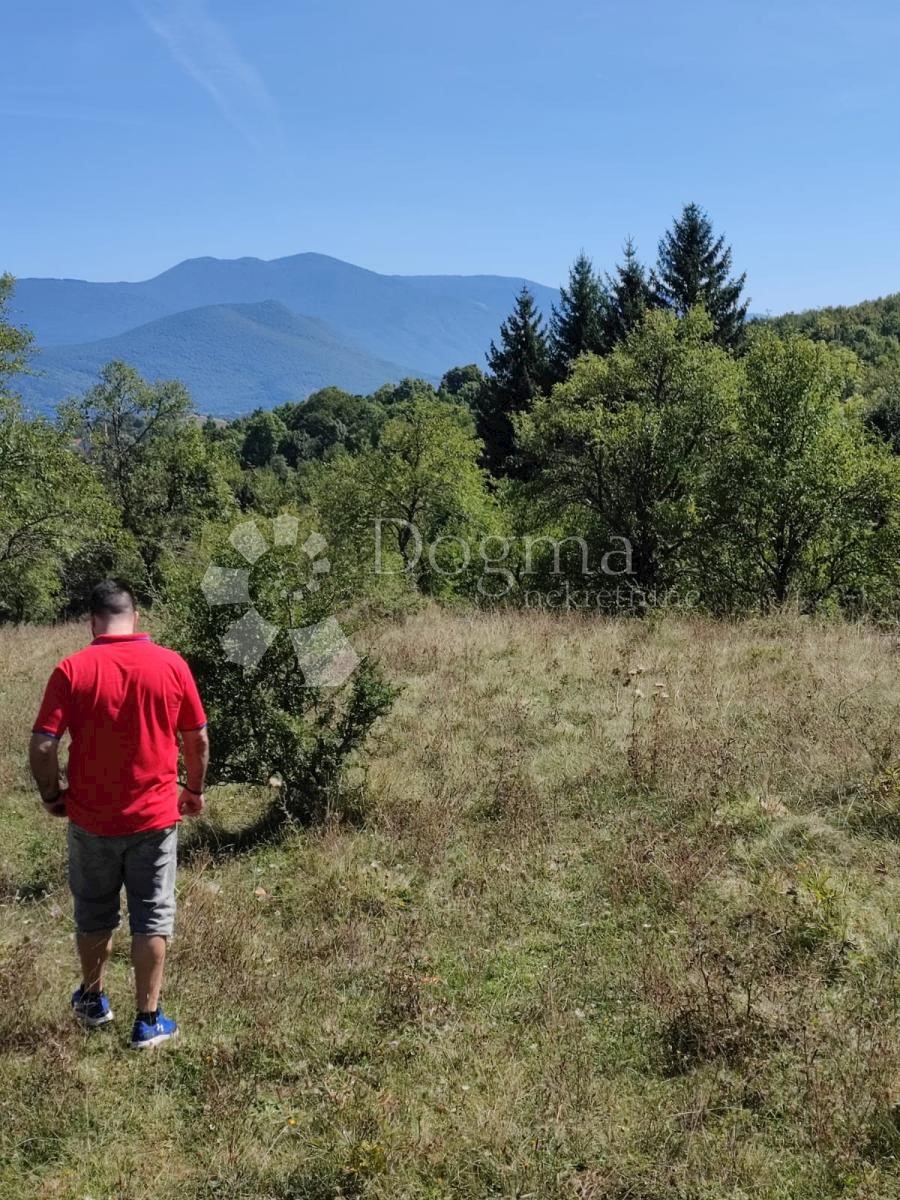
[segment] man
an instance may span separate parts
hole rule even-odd
[[[106,579],[93,590],[90,604],[92,643],[58,664],[51,675],[31,738],[29,762],[46,811],[68,819],[69,878],[74,900],[77,947],[83,979],[72,997],[72,1011],[85,1026],[101,1026],[114,1018],[103,988],[104,969],[111,953],[113,932],[119,923],[121,887],[125,887],[128,903],[137,1010],[130,1044],[139,1050],[172,1039],[178,1027],[159,1005],[167,943],[174,926],[177,828],[181,816],[199,814],[204,806],[204,786],[209,754],[206,718],[191,671],[181,656],[152,642],[148,634],[136,632],[139,617],[131,588],[120,582]],[[58,745],[66,730],[71,735],[66,788],[60,786]],[[178,788],[178,737],[182,746],[187,780]]]

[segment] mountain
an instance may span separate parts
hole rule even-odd
[[[369,393],[383,384],[414,373],[411,368],[380,359],[358,348],[319,319],[297,315],[278,302],[266,301],[255,304],[202,306],[151,321],[123,334],[78,345],[49,347],[38,352],[31,367],[38,373],[21,379],[19,389],[29,406],[48,408],[67,395],[82,392],[94,383],[101,365],[115,358],[133,364],[148,380],[177,378],[186,384],[200,412],[226,417],[300,398],[321,387],[336,382],[351,391]]]
[[[24,278],[18,282],[12,305],[14,319],[31,328],[40,346],[58,347],[107,339],[177,313],[213,305],[237,305],[276,301],[297,314],[322,320],[355,348],[386,362],[407,364],[411,373],[438,376],[451,366],[472,362],[483,363],[486,350],[511,309],[522,279],[493,276],[386,276],[320,254],[306,253],[273,260],[199,258],[187,260],[151,279],[133,283],[99,283],[80,280]],[[530,282],[539,305],[547,315],[559,292]],[[350,386],[339,372],[330,382]],[[56,355],[53,361],[63,367],[66,358]]]

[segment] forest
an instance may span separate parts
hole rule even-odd
[[[29,369],[31,336],[4,315],[0,329],[0,620],[38,622],[79,615],[92,580],[107,574],[132,579],[146,605],[179,593],[237,522],[292,512],[328,543],[332,601],[402,606],[424,596],[483,605],[571,606],[642,613],[659,606],[718,614],[764,612],[789,603],[804,611],[894,614],[900,585],[900,296],[773,318],[750,316],[744,276],[733,269],[731,251],[703,208],[689,203],[662,237],[654,265],[646,267],[629,239],[620,264],[602,273],[582,251],[546,319],[524,286],[484,361],[447,370],[438,387],[413,378],[358,396],[333,388],[226,423],[200,416],[179,381],[148,382],[125,362],[107,363],[93,388],[60,404],[55,420],[28,418],[16,396],[16,379]],[[0,297],[6,315],[15,281],[4,275]]]

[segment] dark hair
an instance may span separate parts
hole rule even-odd
[[[105,616],[125,615],[135,610],[135,596],[130,586],[122,581],[113,579],[105,579],[96,585],[91,592],[89,609],[92,616]]]

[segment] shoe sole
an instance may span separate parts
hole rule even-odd
[[[158,1035],[150,1039],[139,1041],[130,1041],[130,1048],[134,1050],[141,1050],[157,1046],[165,1042],[170,1041],[178,1036],[178,1029],[170,1033]]]
[[[92,1018],[73,1010],[73,1015],[76,1021],[85,1027],[90,1028],[96,1028],[108,1023],[114,1019],[114,1015],[111,1010],[103,1016],[98,1018]]]

